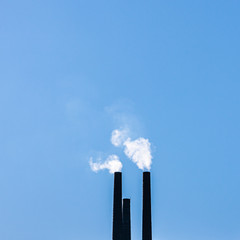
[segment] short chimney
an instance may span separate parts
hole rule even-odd
[[[123,228],[122,240],[131,240],[131,223],[130,206],[130,199],[123,199],[123,223],[122,230]]]
[[[143,172],[143,203],[142,222],[142,240],[152,240],[152,234],[151,217],[151,193],[150,176],[150,172]]]
[[[114,175],[114,187],[113,206],[113,225],[112,236],[112,240],[123,240],[121,239],[122,231],[122,173],[120,172],[115,172]]]

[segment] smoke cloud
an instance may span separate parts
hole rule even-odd
[[[118,147],[122,145],[123,145],[123,144],[126,140],[128,137],[128,130],[126,129],[119,130],[117,129],[112,131],[111,142],[114,146]]]
[[[114,174],[112,173],[121,171],[122,167],[122,165],[121,161],[120,161],[118,156],[113,154],[108,157],[105,162],[101,163],[102,162],[93,162],[92,158],[91,157],[89,163],[91,168],[94,172],[98,172],[100,170],[108,169],[109,171],[109,173]]]
[[[124,152],[126,156],[130,159],[137,165],[139,169],[144,170],[150,170],[152,162],[151,148],[151,144],[148,139],[141,137],[134,140],[132,140],[129,136],[129,129],[127,128],[123,128],[121,129],[116,129],[112,131],[111,138],[111,142],[114,146],[118,147],[122,147]],[[101,170],[108,169],[111,174],[122,170],[122,164],[117,155],[113,154],[112,154],[103,162],[99,161],[95,162],[93,162],[93,158],[90,158],[90,159],[89,163],[92,170],[92,171],[97,172]]]
[[[131,140],[131,139],[128,135],[129,131],[126,129],[119,130],[117,129],[113,131],[112,132],[111,141],[113,145],[118,147],[122,146],[124,148],[124,152],[128,158],[130,158],[138,167],[139,168],[143,170],[145,169],[150,170],[152,162],[151,147],[149,140],[141,137],[136,139],[137,140]]]
[[[150,170],[152,161],[152,158],[150,144],[149,140],[141,137],[133,141],[129,138],[123,143],[124,147],[124,152],[138,167],[139,168],[143,170],[145,169]]]

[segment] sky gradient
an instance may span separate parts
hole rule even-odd
[[[90,157],[104,159],[111,154],[117,154],[123,164],[123,197],[131,197],[132,231],[132,240],[141,239],[142,171],[126,157],[121,148],[114,147],[111,143],[111,132],[125,125],[130,126],[132,139],[143,137],[150,140],[152,152],[152,204],[153,240],[240,240],[240,234],[240,157],[239,148],[240,126],[240,44],[240,2],[236,0],[225,1],[221,0],[144,1],[48,0],[1,0],[0,7],[0,240],[7,240],[102,240],[111,239],[112,215],[113,177],[107,170],[94,173],[89,166]]]

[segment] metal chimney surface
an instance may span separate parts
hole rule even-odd
[[[150,172],[143,172],[143,203],[142,222],[142,240],[152,240],[152,232],[151,215],[151,193],[150,176]]]
[[[122,240],[131,240],[131,223],[130,206],[130,199],[123,199],[123,223],[122,230],[123,228]]]
[[[114,175],[114,190],[113,209],[113,223],[112,236],[112,240],[123,240],[121,239],[122,231],[122,173],[120,172],[115,172]]]

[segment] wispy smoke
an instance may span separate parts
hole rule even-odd
[[[152,161],[152,158],[150,144],[149,140],[144,138],[139,138],[133,141],[129,138],[123,143],[124,147],[125,145],[124,152],[133,162],[137,164],[138,168],[142,169],[143,170],[145,169],[150,170]]]
[[[90,162],[89,163],[91,168],[94,172],[98,172],[99,170],[108,169],[111,174],[113,174],[115,172],[121,171],[122,167],[122,163],[120,161],[118,156],[116,155],[110,155],[106,160],[106,161],[102,163],[100,162],[93,162],[92,158],[90,158]]]
[[[111,139],[111,143],[115,146],[118,147],[122,147],[126,156],[130,159],[137,165],[139,169],[146,170],[144,169],[150,170],[152,162],[151,148],[151,144],[148,139],[141,137],[134,140],[132,140],[129,136],[129,129],[127,128],[123,128],[121,129],[116,129],[112,131]],[[91,168],[94,172],[98,172],[99,170],[108,169],[111,174],[115,172],[121,171],[122,167],[122,164],[117,155],[113,154],[108,157],[104,162],[99,161],[94,163],[92,158],[91,157],[89,163]]]
[[[112,131],[111,142],[113,145],[118,147],[119,146],[123,145],[123,143],[127,140],[128,136],[128,130],[126,129],[119,130],[117,129]]]
[[[124,152],[128,158],[130,158],[139,168],[143,170],[145,169],[150,170],[152,162],[151,147],[149,140],[141,137],[135,140],[131,140],[131,139],[128,135],[129,131],[126,129],[119,130],[117,129],[112,132],[111,141],[114,146],[123,146],[124,148]]]

